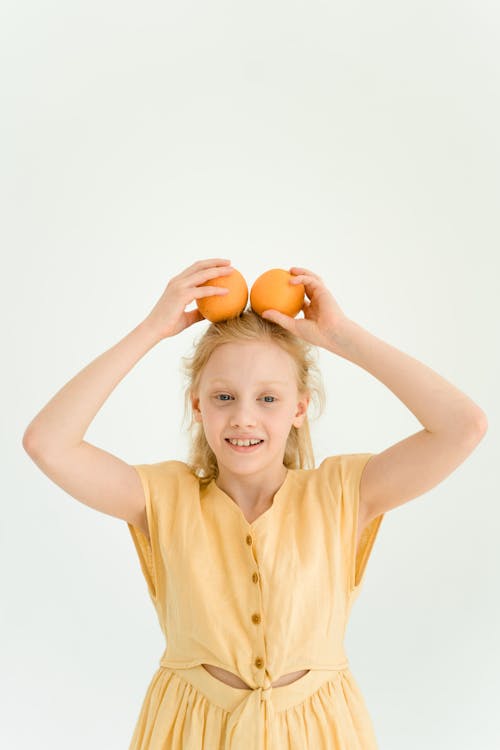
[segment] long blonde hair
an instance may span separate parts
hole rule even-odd
[[[243,311],[239,316],[211,324],[198,341],[194,341],[194,351],[192,355],[181,358],[182,363],[181,367],[186,380],[184,396],[184,413],[183,426],[189,418],[188,432],[192,433],[187,464],[194,475],[198,477],[202,487],[218,477],[218,466],[216,457],[207,440],[202,424],[195,421],[192,409],[191,395],[198,392],[201,375],[204,367],[216,347],[226,343],[248,341],[272,342],[290,354],[295,364],[298,391],[301,396],[308,394],[310,398],[310,403],[316,401],[318,406],[317,419],[323,412],[326,400],[321,372],[317,364],[318,354],[317,347],[311,345],[274,322],[263,318],[250,308]],[[291,426],[285,447],[283,463],[288,468],[314,468],[315,462],[309,427],[309,414],[306,415],[301,427]]]

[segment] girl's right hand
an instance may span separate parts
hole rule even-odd
[[[229,260],[217,258],[198,261],[193,264],[169,281],[162,295],[145,320],[149,326],[153,328],[161,340],[175,335],[194,323],[205,319],[197,307],[187,313],[184,308],[194,300],[216,294],[227,294],[229,290],[223,287],[211,286],[198,286],[207,280],[232,273],[233,269]]]

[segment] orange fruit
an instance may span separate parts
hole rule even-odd
[[[250,295],[251,308],[260,315],[267,309],[274,309],[294,318],[302,308],[305,295],[305,287],[302,283],[292,284],[288,283],[294,276],[287,271],[279,268],[275,268],[267,271],[257,278],[251,288]]]
[[[204,317],[212,322],[217,322],[238,316],[245,309],[248,298],[248,288],[245,280],[240,272],[234,269],[232,273],[210,279],[197,286],[218,286],[228,288],[229,292],[225,294],[216,294],[196,299],[196,304],[199,310]]]

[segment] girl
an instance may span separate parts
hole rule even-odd
[[[157,343],[204,319],[198,310],[184,311],[193,300],[227,290],[200,284],[232,271],[227,259],[200,260],[171,279],[155,307],[133,331],[87,366],[59,391],[27,427],[22,445],[43,472],[79,501],[127,522],[167,645],[148,688],[129,750],[255,750],[262,748],[278,750],[375,750],[377,746],[371,719],[344,652],[343,639],[352,604],[359,592],[368,560],[384,514],[436,486],[467,458],[487,431],[486,415],[471,399],[426,366],[369,333],[345,315],[317,273],[301,268],[290,268],[291,282],[305,284],[304,318],[292,318],[271,310],[259,316],[249,308],[236,318],[208,326],[187,364],[186,414],[191,410],[193,437],[189,461],[167,460],[152,464],[131,465],[83,440],[90,423],[115,387],[143,355]],[[315,468],[306,412],[311,399],[325,400],[314,355],[319,346],[364,368],[394,392],[423,425],[423,429],[381,452],[332,455]]]

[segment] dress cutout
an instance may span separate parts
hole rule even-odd
[[[343,643],[351,608],[362,586],[368,561],[384,514],[377,516],[363,530],[356,553],[360,477],[373,452],[328,456],[316,469],[289,469],[269,508],[250,524],[237,504],[212,481],[204,487],[184,462],[175,460],[135,465],[144,489],[150,541],[139,528],[127,522],[166,644],[157,669],[149,683],[128,750],[378,750],[373,725],[361,692],[351,672]],[[201,664],[216,665],[239,676],[250,688],[231,687],[210,674]],[[303,670],[311,670],[289,685],[271,687],[282,675]]]

